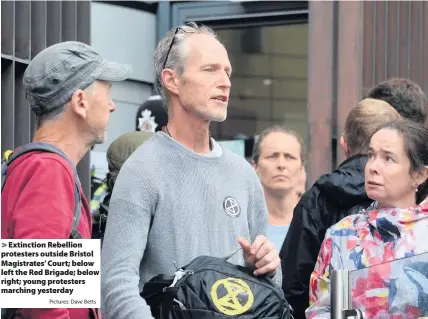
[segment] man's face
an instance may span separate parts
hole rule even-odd
[[[110,113],[116,111],[116,106],[112,100],[110,93],[111,83],[103,81],[96,81],[92,88],[92,92],[89,92],[88,96],[89,108],[87,112],[87,123],[89,127],[91,135],[92,141],[91,145],[94,144],[100,144],[104,142],[105,137]]]
[[[231,84],[230,81],[231,67],[227,52],[223,45],[216,39],[212,36],[204,34],[196,34],[188,37],[183,45],[187,54],[187,59],[184,65],[184,72],[178,82],[178,97],[183,107],[189,112],[193,113],[198,117],[205,120],[221,122],[225,120],[227,116],[227,108]]]

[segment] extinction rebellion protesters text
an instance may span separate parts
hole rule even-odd
[[[1,245],[0,292],[0,303],[2,308],[38,308],[51,307],[56,304],[66,304],[68,308],[85,304],[99,307],[100,287],[100,240],[3,240]],[[22,298],[23,294],[27,296]]]

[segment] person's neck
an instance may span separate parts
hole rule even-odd
[[[410,207],[414,207],[417,206],[416,199],[415,201],[415,196],[411,194],[411,195],[399,201],[395,202],[388,203],[384,203],[378,202],[377,207],[378,209],[395,208],[406,209]]]
[[[293,217],[293,211],[299,200],[299,199],[295,191],[291,190],[289,192],[279,195],[265,190],[265,195],[266,203],[269,214],[269,224],[274,225],[289,225]]]
[[[195,153],[204,154],[211,152],[211,146],[209,127],[210,122],[207,120],[202,120],[191,113],[186,111],[181,107],[177,107],[173,112],[169,112],[169,119],[167,125],[167,130],[170,136],[178,142]]]
[[[87,152],[89,150],[90,146],[81,136],[77,131],[73,131],[69,126],[67,130],[62,129],[65,126],[58,123],[45,123],[36,131],[32,142],[43,142],[51,144],[55,146],[64,152],[72,161],[76,166]]]

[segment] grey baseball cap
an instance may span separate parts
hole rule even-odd
[[[110,82],[122,81],[128,78],[133,70],[130,65],[107,61],[90,46],[80,42],[71,41],[67,41],[50,46],[36,55],[27,68],[24,74],[24,86],[27,98],[33,111],[38,115],[46,114],[70,101],[73,93],[79,89],[85,89],[97,80],[102,80]]]

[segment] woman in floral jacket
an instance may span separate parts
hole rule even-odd
[[[418,256],[418,262],[400,268],[406,260],[390,263],[403,258],[428,253],[428,186],[426,181],[428,176],[428,129],[421,125],[407,121],[398,121],[382,126],[373,136],[370,142],[369,157],[365,170],[365,186],[368,197],[375,201],[368,209],[345,218],[328,230],[320,251],[315,269],[311,276],[310,287],[310,299],[311,305],[306,311],[307,318],[331,318],[330,299],[330,275],[333,270],[350,270],[363,269],[360,276],[352,284],[351,298],[354,307],[362,310],[365,318],[376,319],[384,318],[405,319],[417,318],[428,315],[428,254]],[[401,289],[402,285],[407,285],[405,290]]]

